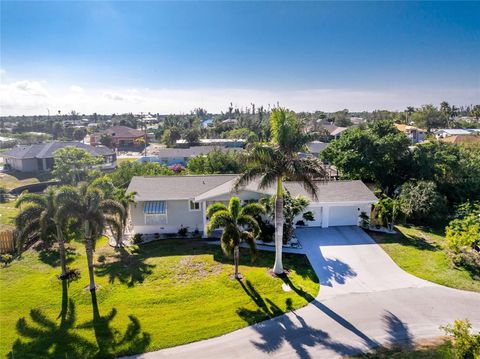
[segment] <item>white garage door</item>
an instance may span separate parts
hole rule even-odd
[[[334,207],[329,207],[329,226],[355,225],[359,224],[358,223],[358,217],[360,213],[357,206],[338,206]]]

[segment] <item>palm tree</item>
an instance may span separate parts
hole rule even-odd
[[[252,203],[242,206],[238,197],[231,197],[228,207],[221,203],[214,203],[207,208],[207,215],[210,219],[207,228],[207,232],[210,236],[212,231],[219,228],[223,228],[223,232],[220,240],[223,252],[227,255],[233,254],[234,264],[234,275],[235,279],[240,279],[238,270],[239,260],[239,246],[243,242],[248,244],[253,255],[256,251],[256,246],[255,239],[260,232],[259,226],[254,216],[265,213],[264,207],[257,203]]]
[[[96,288],[94,279],[93,260],[93,252],[95,248],[96,241],[102,236],[107,226],[110,226],[120,233],[122,224],[119,218],[123,218],[124,214],[124,207],[118,202],[111,199],[105,199],[102,191],[97,188],[83,184],[77,189],[71,187],[69,193],[64,196],[69,198],[61,208],[61,210],[66,212],[70,217],[75,219],[81,224],[83,241],[85,245],[89,274],[89,290],[93,292]]]
[[[259,188],[264,189],[276,186],[275,213],[275,264],[272,272],[278,275],[283,274],[282,254],[284,217],[283,212],[283,197],[284,193],[283,180],[299,181],[314,199],[317,195],[317,189],[316,180],[327,179],[327,174],[319,160],[315,158],[301,158],[298,153],[306,151],[306,144],[316,138],[316,133],[305,133],[296,118],[295,114],[282,108],[277,108],[272,111],[270,119],[272,136],[272,143],[264,144],[254,144],[247,151],[244,158],[248,168],[237,180],[235,186],[236,190],[254,180],[260,179]]]
[[[451,117],[452,109],[448,103],[449,102],[443,101],[440,105],[440,110],[444,115],[447,122],[447,127],[450,127],[450,119]]]
[[[411,119],[411,115],[415,112],[415,108],[411,106],[408,106],[405,112],[407,113],[407,125],[410,124]]]
[[[17,199],[16,206],[18,208],[25,204],[28,205],[21,210],[16,219],[16,226],[19,231],[20,244],[18,248],[22,248],[23,244],[28,238],[35,237],[47,241],[53,237],[57,241],[59,248],[60,261],[62,274],[60,278],[65,278],[67,273],[66,266],[65,249],[63,232],[66,218],[66,211],[62,210],[62,196],[55,188],[49,187],[43,195],[25,192]]]

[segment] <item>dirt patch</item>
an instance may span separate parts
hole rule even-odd
[[[177,280],[182,281],[186,281],[192,279],[202,279],[208,276],[213,275],[217,275],[221,273],[223,268],[221,264],[208,263],[200,256],[185,256],[179,261],[179,265],[175,271],[175,276]]]

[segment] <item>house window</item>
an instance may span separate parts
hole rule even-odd
[[[200,209],[200,204],[201,203],[197,202],[190,200],[189,203],[189,207],[190,211],[199,211]]]
[[[156,225],[167,224],[167,207],[165,201],[149,201],[144,203],[144,207],[145,225]]]

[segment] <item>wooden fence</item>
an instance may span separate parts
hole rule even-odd
[[[4,230],[6,231],[0,231],[0,254],[9,253],[9,252],[13,252],[15,248],[14,243],[14,238],[13,231],[9,230]]]

